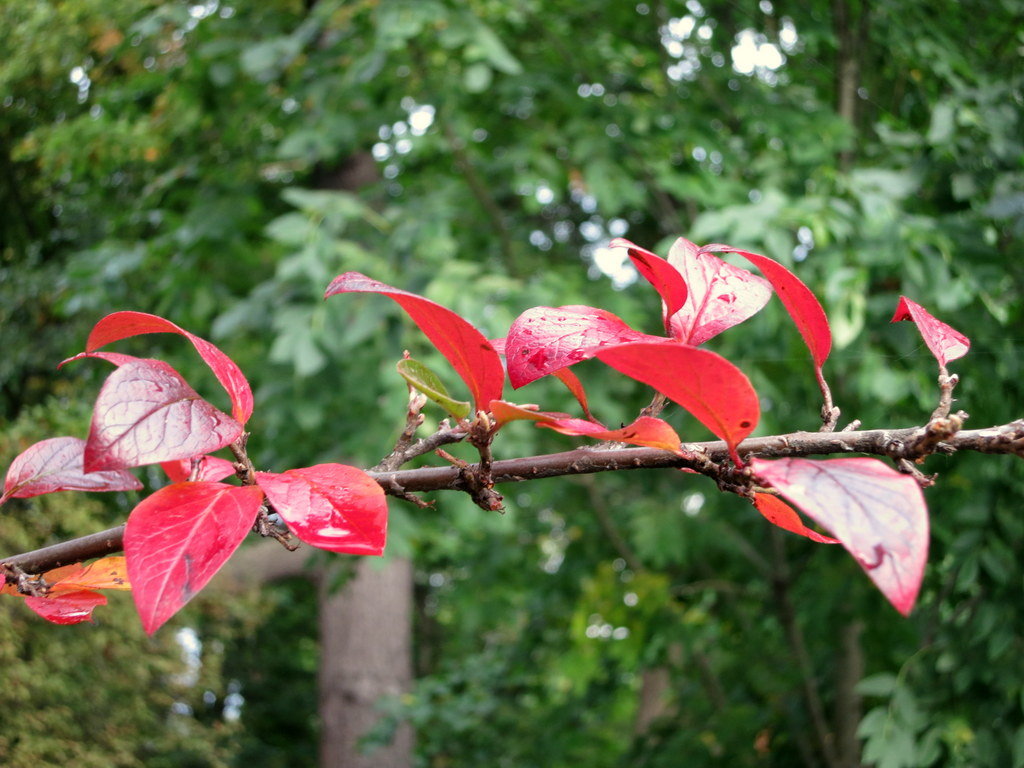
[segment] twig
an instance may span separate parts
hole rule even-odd
[[[957,374],[949,375],[945,366],[940,363],[938,382],[940,386],[940,398],[939,403],[932,415],[931,419],[933,420],[945,418],[949,413],[953,400],[952,394],[954,389],[960,380]]]
[[[633,447],[604,451],[582,448],[566,452],[494,461],[491,466],[491,478],[494,484],[536,480],[544,478],[636,469],[685,468],[705,474],[729,458],[728,446],[722,441],[681,445],[684,456],[658,449]],[[908,442],[924,428],[911,427],[903,429],[821,433],[801,432],[747,439],[738,448],[743,457],[755,456],[767,458],[857,453],[891,457],[894,441]],[[122,549],[123,525],[111,529],[37,550],[4,558],[0,562],[20,567],[27,572],[36,573],[67,564],[118,552]],[[431,467],[368,473],[391,495],[400,496],[395,487],[406,493],[445,490],[469,491],[465,471],[472,475],[473,464],[464,469],[459,467]],[[990,454],[1007,454],[1024,457],[1024,418],[1010,423],[977,430],[961,430],[935,448],[944,453],[971,451]]]

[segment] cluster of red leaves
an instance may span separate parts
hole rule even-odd
[[[676,431],[662,419],[643,415],[627,426],[610,430],[591,415],[583,386],[569,366],[593,357],[677,403],[727,444],[734,463],[766,491],[753,494],[755,506],[772,523],[817,542],[843,544],[900,613],[909,613],[918,594],[928,547],[928,517],[916,480],[875,459],[752,460],[745,466],[738,448],[759,424],[759,399],[748,378],[733,363],[699,345],[756,314],[776,293],[808,346],[819,382],[832,342],[824,310],[809,289],[789,270],[767,257],[721,245],[698,246],[680,237],[666,259],[623,240],[616,241],[661,297],[665,337],[639,333],[609,311],[586,306],[536,307],[524,312],[512,325],[506,338],[490,342],[463,318],[437,303],[350,271],[335,278],[324,297],[347,292],[377,293],[390,297],[404,309],[465,382],[473,401],[472,413],[489,412],[498,427],[521,418],[564,434],[653,447],[686,455]],[[236,364],[215,346],[163,318],[136,312],[118,312],[101,319],[89,336],[85,351],[71,359],[95,356],[117,366],[99,392],[87,440],[61,436],[32,445],[10,464],[0,502],[64,490],[96,491],[139,490],[142,486],[127,469],[159,462],[172,482],[140,502],[130,514],[124,536],[125,556],[51,571],[43,576],[46,587],[25,598],[30,608],[57,624],[84,621],[105,599],[96,589],[126,589],[129,583],[145,630],[151,634],[199,592],[236,549],[262,513],[272,509],[298,538],[320,549],[355,554],[381,555],[386,541],[387,509],[383,490],[368,474],[354,467],[329,463],[277,473],[256,472],[209,454],[239,441],[254,407],[251,388]],[[200,397],[174,368],[163,362],[99,350],[113,341],[148,333],[176,333],[188,339],[230,396],[230,416]],[[584,419],[503,401],[505,372],[516,389],[549,374],[560,379],[581,404]],[[968,340],[904,297],[893,320],[913,319],[941,366],[967,352]],[[759,269],[763,277],[721,260],[719,252],[737,253]],[[808,528],[780,494],[836,537],[830,538]],[[414,384],[424,369],[418,364],[402,372]],[[220,482],[236,473],[246,481],[241,486]],[[0,591],[19,595],[17,585],[5,584]]]

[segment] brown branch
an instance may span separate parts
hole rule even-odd
[[[728,446],[722,441],[682,444],[682,455],[658,449],[633,447],[609,450],[586,447],[566,452],[494,461],[490,468],[493,484],[528,481],[545,478],[637,469],[685,468],[714,476],[721,473],[729,457]],[[905,445],[920,446],[919,438],[927,433],[928,426],[899,429],[821,433],[801,432],[747,439],[738,447],[741,457],[779,458],[851,453],[900,458]],[[117,552],[122,549],[123,525],[111,529],[30,552],[4,558],[0,563],[16,566],[27,572],[40,572],[63,565]],[[1024,456],[1024,418],[1008,424],[975,430],[961,430],[945,441],[932,446],[933,452],[950,453],[963,451]],[[467,470],[453,465],[368,473],[391,495],[399,495],[396,488],[405,493],[447,490],[470,491],[466,484]],[[476,465],[468,465],[470,477]]]

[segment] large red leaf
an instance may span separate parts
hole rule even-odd
[[[815,521],[830,531],[853,556],[896,609],[904,615],[910,614],[918,594],[928,553],[929,521],[923,495],[917,482],[876,459],[858,458],[814,460],[792,458],[776,460],[753,459],[750,465],[757,476],[768,483]]]
[[[213,344],[183,329],[170,321],[158,316],[134,311],[120,311],[102,318],[93,328],[87,340],[86,351],[93,352],[99,348],[118,340],[142,334],[157,333],[175,333],[183,336],[189,340],[228,393],[232,404],[232,416],[243,425],[253,413],[253,397],[250,386],[237,364]]]
[[[187,458],[217,450],[235,440],[242,432],[241,424],[203,400],[171,366],[158,360],[139,360],[126,363],[110,374],[100,391],[94,410],[84,457],[84,467],[87,472],[116,469]]]
[[[669,331],[669,318],[683,307],[688,295],[688,283],[672,264],[652,252],[642,248],[623,238],[616,238],[610,242],[610,248],[625,247],[630,259],[639,272],[656,289],[663,301],[664,320],[666,331]]]
[[[734,266],[709,253],[703,252],[694,243],[680,237],[673,245],[667,262],[680,272],[690,289],[685,304],[669,320],[669,332],[675,339],[696,346],[701,344],[723,331],[744,321],[762,309],[771,297],[772,289],[768,282],[748,271]]]
[[[836,539],[821,535],[806,526],[795,511],[776,496],[766,493],[756,493],[754,497],[754,504],[756,508],[768,521],[785,530],[798,535],[803,536],[816,542],[835,544],[840,542]]]
[[[235,474],[235,468],[233,463],[222,458],[205,455],[198,458],[198,469],[194,481],[208,481],[215,482],[226,478]],[[161,462],[161,466],[172,482],[182,482],[187,481],[191,478],[193,470],[193,462],[197,457],[167,462]]]
[[[910,319],[915,323],[926,344],[941,366],[945,367],[950,361],[963,357],[970,349],[970,340],[950,326],[938,320],[920,305],[901,295],[891,323]]]
[[[539,306],[525,311],[513,322],[505,341],[505,354],[512,387],[518,388],[559,369],[593,357],[600,348],[621,343],[661,339],[634,330],[614,314],[605,310],[581,305],[571,305],[557,308]]]
[[[144,486],[130,473],[121,469],[87,473],[83,470],[83,457],[86,444],[84,440],[72,437],[56,437],[36,443],[17,456],[8,468],[0,503],[9,498],[25,498],[58,491],[72,490],[83,491],[116,491],[139,490]]]
[[[831,332],[826,315],[820,303],[807,286],[789,270],[777,262],[765,256],[720,244],[705,245],[699,250],[709,252],[733,252],[752,262],[770,282],[793,320],[810,351],[816,367],[820,371],[830,352],[831,346]]]
[[[742,465],[735,447],[755,429],[760,415],[758,397],[746,375],[730,362],[711,351],[670,343],[655,344],[642,342],[622,345],[598,351],[597,358],[624,374],[649,385],[686,409],[717,436],[726,441],[735,462]]]
[[[107,603],[107,597],[99,593],[88,590],[78,590],[45,597],[25,596],[25,605],[48,621],[61,625],[69,625],[83,622],[91,619],[94,608]]]
[[[399,304],[453,367],[469,388],[477,410],[485,408],[490,401],[501,397],[504,380],[504,371],[500,358],[488,340],[473,326],[454,312],[428,299],[379,282],[357,272],[347,272],[336,277],[326,289],[325,298],[344,292],[371,292],[388,296]]]
[[[305,468],[289,470],[280,474],[256,472],[257,483],[291,531],[308,544],[326,550],[351,554],[380,555],[385,548],[387,525],[387,505],[385,495],[379,484],[363,471],[351,466],[336,464],[323,464]]]
[[[252,527],[263,498],[262,490],[254,486],[238,486],[209,482],[184,482],[162,488],[135,507],[128,519],[124,535],[124,548],[133,595],[145,632],[152,634],[201,590],[236,549]]]

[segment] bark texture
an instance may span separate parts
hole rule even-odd
[[[321,661],[319,666],[320,688],[319,710],[322,721],[320,752],[320,768],[409,768],[412,763],[413,732],[406,724],[400,727],[389,745],[362,755],[358,743],[381,717],[375,705],[383,695],[400,695],[409,690],[412,680],[411,618],[413,609],[412,588],[412,565],[409,560],[396,558],[383,562],[363,557],[356,566],[354,576],[339,590],[332,593],[328,572],[320,580]]]

